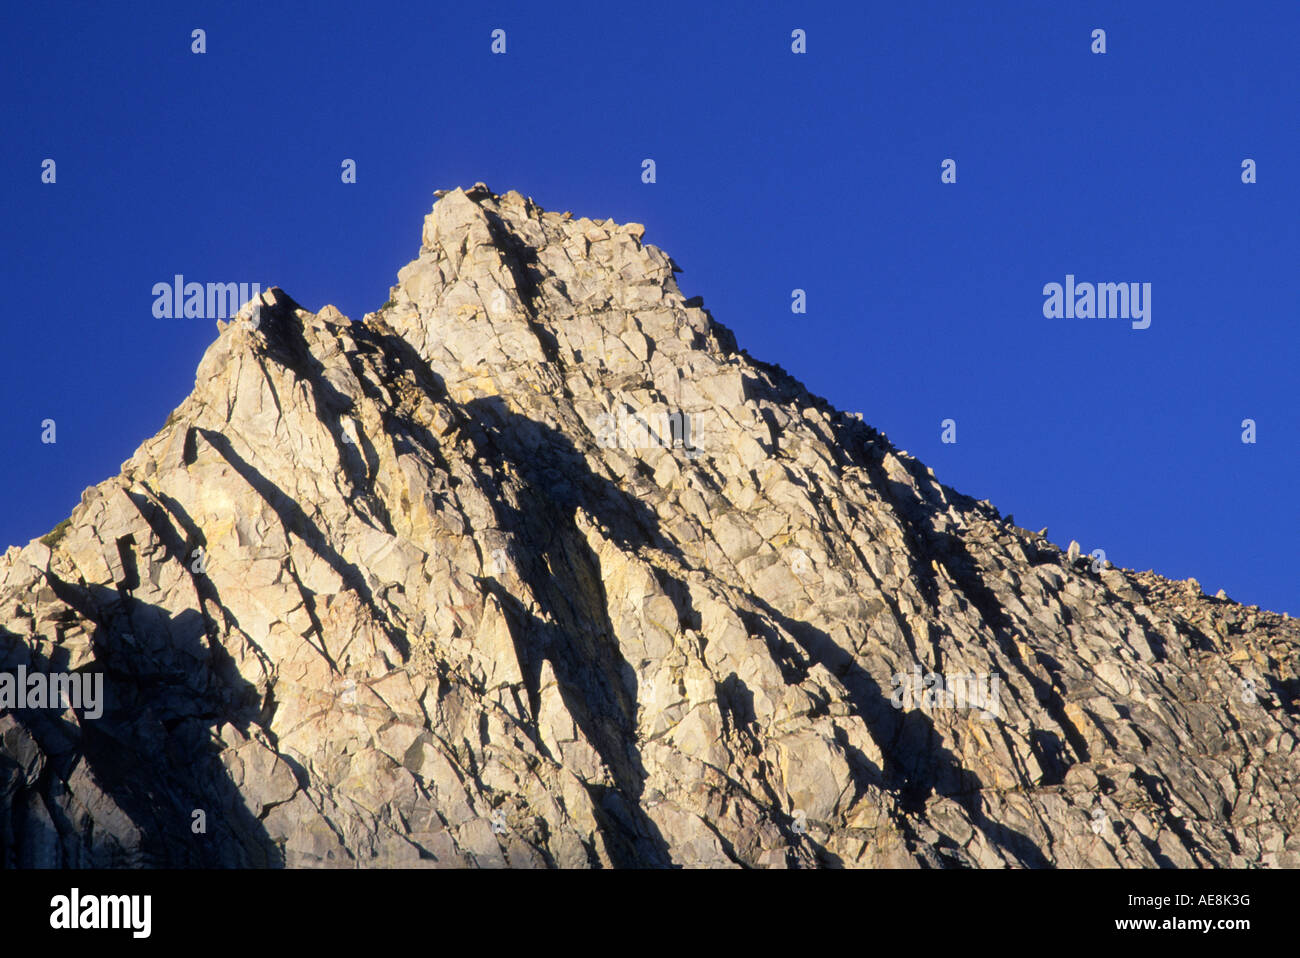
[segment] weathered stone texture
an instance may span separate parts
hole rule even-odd
[[[8,550],[0,564],[0,667],[104,670],[109,699],[104,717],[28,712],[0,716],[0,848],[6,865],[855,866],[859,867],[1300,865],[1296,622],[1145,573],[1098,569],[949,488],[858,417],[836,411],[780,370],[738,351],[731,334],[677,288],[672,259],[642,241],[643,227],[545,212],[519,194],[475,189],[444,194],[425,221],[420,255],[400,271],[389,305],[355,324],[328,306],[313,315],[274,289],[223,327],[201,362],[194,392],[112,478],[86,491],[63,537]],[[895,674],[997,675],[997,713],[891,703]]]

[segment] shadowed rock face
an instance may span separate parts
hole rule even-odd
[[[113,478],[87,491],[65,530],[0,559],[0,667],[105,673],[105,714],[32,709],[0,715],[0,852],[6,865],[868,866],[1300,865],[1295,621],[1200,594],[1199,587],[1078,559],[950,488],[856,417],[837,412],[782,371],[738,352],[731,334],[677,288],[671,259],[641,242],[642,228],[545,212],[520,195],[478,188],[444,194],[425,221],[422,246],[382,310],[354,324],[328,306],[313,315],[275,289],[223,327],[201,362],[195,390]]]

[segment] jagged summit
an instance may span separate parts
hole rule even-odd
[[[87,491],[65,527],[0,559],[0,668],[103,673],[104,711],[33,709],[0,715],[0,848],[6,864],[975,866],[1299,864],[1295,622],[1200,594],[1194,584],[1097,566],[952,490],[856,416],[839,413],[779,369],[738,351],[733,335],[678,289],[671,259],[642,240],[644,228],[547,212],[514,191],[499,196],[480,184],[440,195],[387,305],[354,324],[330,306],[312,314],[276,288],[244,307],[202,357],[194,391],[114,477]]]

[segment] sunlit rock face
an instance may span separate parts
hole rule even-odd
[[[643,240],[643,227],[546,212],[518,193],[495,194],[482,185],[441,194],[386,306],[353,323],[329,305],[314,314],[273,288],[224,324],[199,366],[195,390],[114,477],[88,490],[65,526],[0,559],[0,673],[102,675],[102,702],[41,703],[0,699],[0,851],[5,865],[637,867],[1300,866],[1296,622],[1061,548],[949,488],[858,417],[835,410],[782,371],[738,351],[733,335],[678,289],[673,260]]]

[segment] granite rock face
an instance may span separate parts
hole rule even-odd
[[[781,371],[738,350],[731,334],[677,287],[673,260],[642,240],[643,227],[545,212],[515,191],[498,196],[481,185],[443,194],[425,221],[419,257],[400,271],[389,304],[354,324],[330,306],[311,314],[275,288],[225,324],[199,366],[195,390],[114,477],[86,491],[66,526],[0,559],[0,670],[102,672],[105,711],[30,709],[0,714],[0,853],[6,866],[583,866],[908,867],[1300,865],[1297,622],[1148,574],[1125,571],[1063,549],[949,487],[856,416],[836,411]]]

